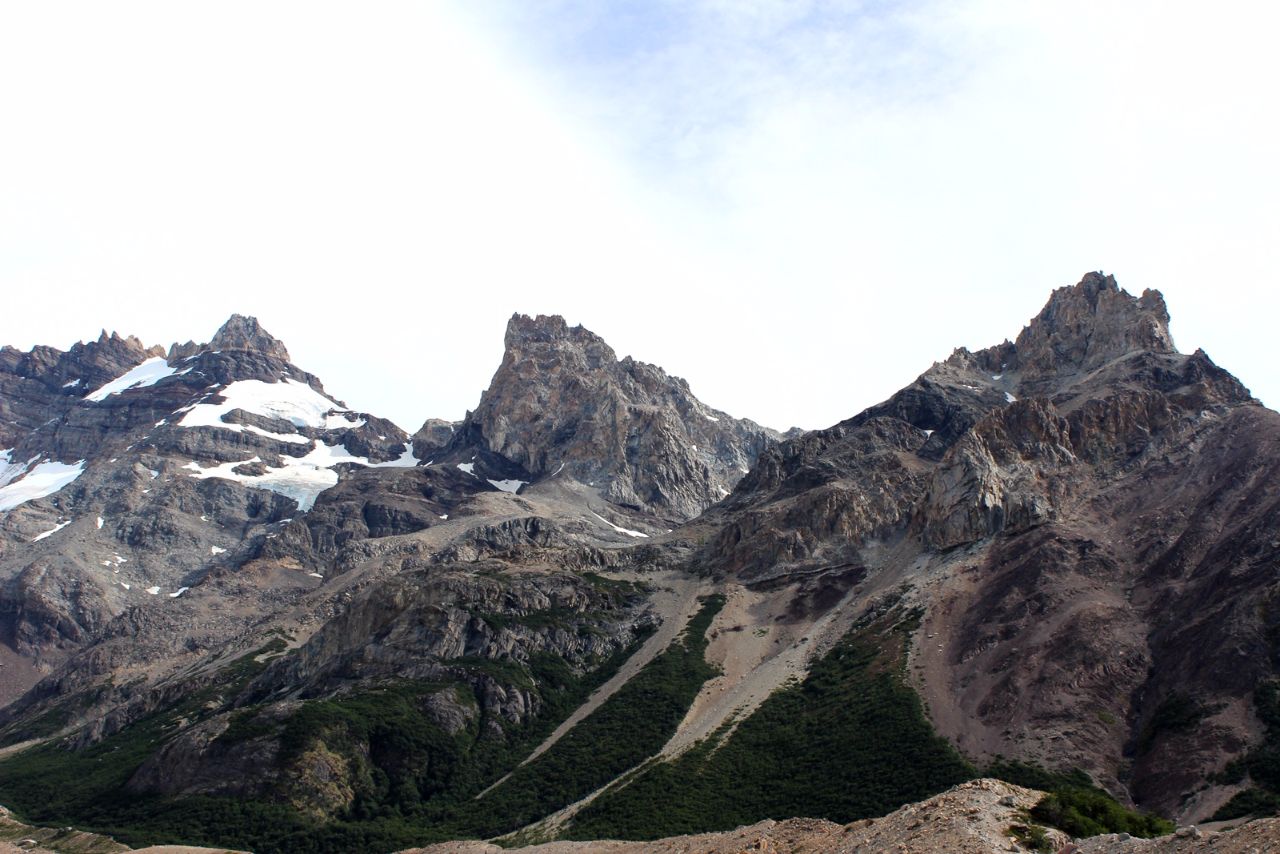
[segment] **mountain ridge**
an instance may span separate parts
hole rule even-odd
[[[918,798],[1004,757],[1084,772],[1122,802],[1195,820],[1272,791],[1259,752],[1268,742],[1265,691],[1280,672],[1273,639],[1280,509],[1280,418],[1203,352],[1177,353],[1159,291],[1130,295],[1101,272],[1055,292],[1015,339],[973,353],[960,347],[889,398],[827,429],[783,435],[702,405],[681,379],[616,353],[599,337],[556,316],[512,316],[503,359],[477,407],[458,423],[429,418],[414,436],[330,398],[251,317],[229,318],[219,348],[174,345],[164,366],[96,402],[77,396],[42,434],[34,414],[53,394],[47,381],[3,423],[23,461],[35,449],[85,453],[85,472],[60,489],[0,517],[0,655],[29,668],[25,695],[0,710],[0,736],[44,740],[33,752],[47,768],[77,768],[83,757],[125,748],[156,719],[164,732],[113,784],[139,798],[213,798],[222,810],[258,803],[252,839],[201,827],[192,838],[279,849],[366,834],[389,851],[398,833],[496,835],[513,830],[498,815],[524,816],[543,831],[604,826],[646,791],[670,800],[646,832],[720,829],[745,802],[697,788],[699,779],[753,779],[749,758],[765,727],[790,720],[826,737],[792,743],[787,762],[842,760],[845,772],[888,775],[883,790]],[[933,735],[884,760],[854,735],[892,719]],[[864,809],[817,780],[778,781],[842,821]],[[100,343],[119,384],[155,355],[119,337]],[[635,770],[625,786],[570,778],[586,752]],[[736,796],[771,811],[802,803],[751,783]],[[649,721],[632,702],[643,685],[664,697],[671,715]],[[0,383],[28,390],[15,351],[3,350]],[[851,684],[894,710],[879,718],[839,693]],[[117,584],[132,571],[164,592],[141,600]],[[0,795],[36,802],[0,760]],[[606,720],[645,739],[591,742]],[[86,790],[67,809],[90,815],[102,794]],[[896,778],[924,762],[919,779]]]

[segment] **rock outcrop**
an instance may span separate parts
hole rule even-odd
[[[477,407],[460,426],[457,447],[473,442],[511,461],[536,478],[563,473],[595,488],[607,501],[673,521],[686,521],[724,497],[779,435],[748,420],[734,418],[699,402],[682,379],[668,375],[660,368],[627,357],[620,360],[602,339],[580,326],[570,328],[560,316],[528,317],[516,314],[507,326],[503,361]]]

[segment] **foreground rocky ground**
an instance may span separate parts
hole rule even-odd
[[[508,850],[487,842],[451,842],[407,851],[400,854],[492,854],[512,850],[534,854],[586,854],[593,851],[614,854],[743,854],[762,851],[771,854],[876,854],[880,852],[970,854],[1037,850],[1014,830],[1030,824],[1026,814],[1045,794],[989,778],[965,783],[929,799],[905,806],[883,818],[862,820],[845,825],[814,819],[769,820],[727,832],[674,837],[648,842],[595,841],[587,842],[555,842]],[[1046,830],[1043,850],[1069,854],[1178,854],[1207,850],[1221,854],[1258,854],[1280,850],[1280,819],[1260,819],[1232,829],[1215,832],[1182,827],[1176,834],[1147,841],[1114,834],[1073,842],[1058,830]]]

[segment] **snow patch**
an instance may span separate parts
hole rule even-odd
[[[998,381],[1002,378],[1003,374],[998,374],[996,375],[992,375],[991,378],[994,381]]]
[[[146,360],[123,375],[85,396],[85,401],[100,402],[112,395],[120,394],[130,389],[148,387],[175,373],[175,369],[169,366],[165,358],[158,356]]]
[[[1008,403],[1012,403],[1017,401],[1017,398],[1009,392],[1005,392],[1005,398]]]
[[[271,469],[260,475],[248,475],[237,473],[233,469],[245,464],[261,462],[260,457],[255,456],[248,460],[228,462],[205,468],[194,462],[188,464],[183,468],[191,470],[190,476],[201,479],[220,478],[235,481],[251,487],[269,490],[293,499],[297,502],[300,510],[304,512],[310,509],[321,492],[337,484],[339,476],[334,471],[305,462],[305,458],[281,457],[285,465],[279,468]]]
[[[316,439],[310,452],[301,457],[281,456],[282,467],[269,468],[261,475],[241,474],[233,470],[242,465],[263,462],[257,455],[248,460],[228,462],[205,468],[193,461],[184,465],[184,469],[192,472],[189,476],[203,479],[213,477],[235,481],[251,487],[272,491],[294,499],[302,512],[309,511],[320,493],[338,483],[339,477],[332,467],[345,463],[369,467],[407,465],[404,458],[381,464],[372,464],[367,458],[353,455],[344,445],[330,446]],[[410,448],[407,452],[412,457]]]
[[[176,598],[181,596],[191,588],[184,586],[179,588],[176,592],[168,594],[169,598]]]
[[[377,468],[407,468],[416,467],[419,461],[414,454],[412,442],[407,442],[404,450],[398,458],[393,460],[377,463],[364,463],[370,467]]]
[[[367,421],[344,410],[342,412],[347,414],[332,414],[326,415],[322,423],[322,427],[326,430],[349,429],[355,429],[365,425]]]
[[[619,533],[638,538],[648,538],[648,534],[624,528],[616,525],[606,519],[593,511],[589,511],[599,520]]]
[[[470,475],[475,476],[474,469],[474,463],[464,463],[462,464],[457,464],[457,468]]]
[[[40,463],[19,479],[8,473],[9,479],[0,489],[0,512],[10,510],[26,502],[52,495],[77,479],[84,471],[85,461],[81,460],[74,464],[48,461]]]
[[[104,518],[101,516],[97,516],[96,521],[97,529],[102,529],[104,522]]]
[[[216,556],[217,555],[225,553],[227,550],[223,548],[214,545],[210,547],[211,554]]]
[[[71,520],[67,520],[56,524],[53,528],[34,537],[32,542],[37,542],[46,539],[67,526],[71,524]]]
[[[488,482],[498,489],[508,493],[516,494],[520,488],[529,482],[513,479],[497,480],[489,479]]]
[[[258,380],[240,380],[227,385],[218,393],[225,401],[216,404],[198,403],[190,407],[178,424],[183,427],[209,426],[241,432],[247,429],[251,432],[264,433],[261,429],[249,429],[247,425],[225,423],[224,416],[236,410],[287,421],[298,427],[328,429],[327,424],[335,417],[329,413],[348,411],[305,383],[286,378],[278,383],[268,383]],[[342,425],[348,427],[354,426],[341,417]],[[272,438],[281,438],[282,434],[268,434]]]
[[[62,385],[62,388],[74,388],[82,383],[82,379],[74,379]]]
[[[720,418],[709,415],[705,415],[706,420],[713,422],[719,422]]]
[[[160,591],[160,586],[154,586],[146,589],[146,592],[151,595],[158,595]]]

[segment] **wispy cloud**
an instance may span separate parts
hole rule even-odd
[[[1052,288],[1104,267],[1130,288],[1161,287],[1170,298],[1179,345],[1202,346],[1273,404],[1280,399],[1270,342],[1280,250],[1280,124],[1272,90],[1280,60],[1270,44],[1279,13],[1264,4],[1159,2],[1043,4],[994,0],[863,2],[756,0],[458,0],[446,3],[388,2],[357,11],[337,2],[44,4],[10,4],[0,15],[0,237],[0,342],[65,344],[107,325],[155,340],[206,337],[230,311],[255,312],[334,393],[411,425],[427,415],[455,417],[474,403],[497,361],[502,323],[512,311],[563,313],[605,335],[618,349],[685,375],[708,403],[779,426],[829,424],[890,393],[956,344],[982,346],[1016,333]]]
[[[1190,347],[1203,344],[1274,402],[1280,395],[1265,366],[1265,328],[1240,336],[1242,317],[1278,299],[1261,283],[1274,280],[1280,256],[1275,234],[1280,177],[1268,150],[1280,142],[1280,122],[1268,91],[1280,65],[1268,42],[1278,13],[1255,4],[1226,4],[1209,15],[1197,4],[1163,2],[1044,4],[1006,2],[700,2],[616,4],[489,4],[488,26],[507,35],[507,44],[634,175],[650,196],[641,203],[696,242],[747,298],[774,301],[774,318],[826,341],[876,353],[876,361],[899,371],[863,371],[847,394],[867,403],[927,364],[941,341],[980,345],[1014,334],[1049,289],[1095,267],[1115,271],[1130,288],[1163,287],[1172,299],[1179,339]],[[769,376],[793,339],[783,332],[768,364],[751,365],[751,377]],[[815,360],[839,361],[839,346],[804,345]],[[793,411],[816,412],[808,387],[786,403]],[[752,384],[744,381],[731,402],[748,402]],[[818,422],[839,416],[835,401]]]

